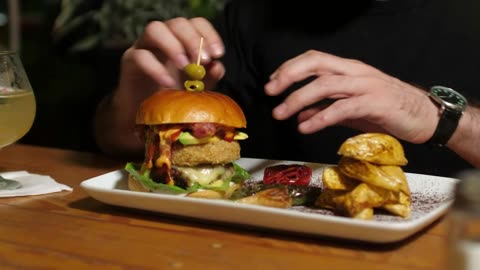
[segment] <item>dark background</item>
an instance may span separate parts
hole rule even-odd
[[[88,151],[97,151],[91,132],[91,121],[95,107],[101,96],[114,87],[119,65],[118,64],[123,48],[109,49],[97,48],[83,52],[71,52],[68,48],[68,40],[55,41],[52,34],[54,20],[59,13],[60,1],[22,1],[21,6],[22,13],[21,25],[22,33],[20,55],[36,97],[37,106],[36,119],[30,131],[20,142],[30,144]],[[0,27],[1,43],[3,47],[8,46],[8,24]],[[7,13],[6,1],[2,1],[1,8],[2,13]]]
[[[113,46],[98,46],[82,51],[71,51],[71,46],[87,33],[96,32],[96,27],[81,28],[61,40],[55,40],[53,34],[54,22],[60,11],[61,0],[25,0],[21,2],[22,18],[22,30],[21,57],[32,86],[35,92],[37,104],[37,112],[35,121],[31,130],[20,142],[24,143],[86,151],[98,151],[93,138],[92,129],[92,121],[94,110],[101,97],[114,88],[118,77],[119,63],[123,51],[128,47],[124,44]],[[463,5],[455,5],[458,16],[457,20],[470,20],[474,18],[478,18],[478,14],[471,14],[478,10],[480,4],[473,0],[462,0]],[[8,42],[8,25],[2,25],[0,29],[0,44],[3,48]],[[84,12],[98,8],[104,0],[85,0]],[[464,22],[470,27],[480,28],[480,22],[477,20]],[[6,1],[0,1],[0,12],[7,13]]]

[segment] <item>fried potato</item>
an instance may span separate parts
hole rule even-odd
[[[347,157],[382,165],[392,165],[403,166],[407,164],[408,162],[405,156],[403,147],[397,139],[389,135],[380,133],[364,133],[347,139],[340,147],[337,154]]]
[[[382,207],[386,210],[394,214],[402,217],[407,218],[410,216],[411,208],[411,201],[410,196],[401,192],[399,195],[399,199],[398,203],[388,204],[386,204]]]
[[[314,205],[321,208],[329,209],[353,218],[364,219],[372,219],[376,208],[382,208],[391,213],[405,218],[410,215],[411,195],[406,176],[401,167],[408,163],[402,146],[398,140],[390,135],[379,133],[365,133],[346,140],[339,148],[338,154],[342,156],[337,166],[333,166],[325,168],[322,175],[323,190]]]
[[[355,187],[360,183],[359,181],[346,176],[346,175],[341,174],[340,170],[339,170],[338,166],[331,166],[333,167],[328,167],[323,170],[322,175],[322,181],[324,188],[331,190],[351,190]]]
[[[375,187],[362,183],[353,190],[345,195],[344,199],[343,202],[337,201],[344,198],[340,197],[334,198],[334,202],[338,205],[343,203],[344,209],[348,212],[349,216],[354,216],[366,208],[377,208],[387,204],[398,202],[399,198],[398,193],[393,192],[380,188]]]
[[[410,207],[411,205],[411,198],[409,193],[408,195],[403,193],[402,191],[399,195],[399,199],[398,203],[403,205],[408,206]]]
[[[403,170],[397,166],[392,166],[386,165],[382,166],[371,164],[371,163],[346,157],[342,157],[338,166],[341,173],[349,177],[354,178],[370,185],[384,188],[385,189],[397,192],[401,190],[409,194],[409,190]],[[398,168],[391,168],[396,167]]]
[[[314,204],[315,207],[323,208],[333,210],[337,210],[337,202],[344,200],[342,199],[334,201],[334,198],[340,197],[345,195],[348,191],[326,189],[318,196]]]
[[[272,188],[264,190],[258,192],[253,195],[236,200],[234,200],[235,202],[249,204],[260,205],[272,207],[283,208],[288,208],[292,206],[292,199],[288,191],[287,187],[283,186],[283,187]]]
[[[380,169],[388,175],[390,180],[397,182],[401,191],[407,195],[410,195],[410,191],[406,176],[402,169],[398,166],[394,166],[384,165],[385,166],[380,166]]]
[[[325,189],[320,195],[315,202],[315,206],[317,207],[339,211],[345,215],[356,218],[371,219],[373,216],[373,209],[382,207],[385,205],[390,205],[399,204],[401,192],[395,192],[381,188],[369,185],[365,183],[361,183],[350,191]],[[371,209],[372,213],[370,214],[367,209]]]
[[[352,217],[355,219],[360,219],[369,220],[373,218],[374,210],[373,208],[367,208],[363,209],[354,216]]]
[[[410,214],[411,210],[410,206],[399,204],[387,204],[383,206],[383,208],[393,214],[400,216],[404,218],[408,218]]]

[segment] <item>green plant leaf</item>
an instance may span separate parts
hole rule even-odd
[[[84,51],[92,48],[96,46],[95,45],[99,44],[102,40],[101,36],[87,36],[87,37],[82,40],[81,40],[74,45],[71,49],[73,51]]]
[[[103,45],[115,43],[120,44],[130,44],[134,42],[142,32],[144,28],[150,21],[157,20],[167,20],[171,18],[180,16],[185,17],[202,16],[210,18],[223,7],[226,0],[117,0],[102,1],[101,7],[85,12],[85,6],[93,6],[85,4],[84,0],[62,0],[61,11],[56,19],[53,31],[56,41],[68,38],[68,35],[73,32],[78,33],[83,33],[84,37],[81,37],[73,46],[72,50],[87,50],[99,45]]]

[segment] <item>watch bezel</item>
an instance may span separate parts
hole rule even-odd
[[[429,99],[439,107],[439,115],[440,117],[436,128],[431,138],[426,141],[426,144],[444,147],[448,142],[457,128],[461,117],[466,109],[468,104],[467,99],[460,93],[450,88],[436,85],[431,87],[428,93]]]
[[[467,100],[463,95],[451,88],[442,86],[432,86],[429,93],[429,96],[443,107],[446,107],[443,109],[449,109],[454,110],[459,112],[463,112],[467,106],[468,104]],[[462,103],[461,104],[455,103],[450,102],[440,97],[437,90],[447,91],[450,93],[455,95],[457,99],[462,101]]]

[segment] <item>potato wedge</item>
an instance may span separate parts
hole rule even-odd
[[[407,164],[408,162],[405,156],[403,147],[397,139],[389,135],[380,133],[364,133],[347,139],[341,146],[338,151],[339,155],[382,165],[392,165],[403,166]]]
[[[400,216],[404,218],[408,218],[410,215],[411,210],[410,206],[399,204],[387,204],[383,206],[384,209],[393,214],[396,215]]]
[[[318,207],[332,210],[351,217],[364,219],[373,217],[373,209],[382,207],[385,205],[390,205],[399,204],[400,200],[401,192],[395,192],[381,188],[369,185],[365,183],[361,183],[350,191],[325,189],[320,195],[315,202],[315,206]],[[367,209],[371,209],[372,213],[370,214]]]
[[[360,219],[369,220],[373,218],[374,210],[373,208],[367,208],[363,209],[354,216],[351,216],[355,219]]]
[[[362,183],[349,193],[345,195],[344,201],[342,202],[345,209],[348,212],[349,216],[354,216],[366,208],[377,208],[387,204],[398,202],[398,193],[393,192],[380,188],[370,186],[364,183]],[[336,201],[337,197],[333,199]]]
[[[402,192],[400,192],[400,197],[399,195],[398,203],[386,204],[382,207],[386,210],[391,213],[402,217],[407,218],[410,216],[411,208],[411,203],[410,196]]]
[[[274,188],[263,190],[250,196],[239,199],[233,201],[240,203],[260,205],[272,207],[283,208],[288,208],[292,206],[292,199],[286,186],[282,187]]]
[[[410,191],[406,176],[403,170],[399,166],[383,165],[378,167],[387,175],[389,176],[389,179],[398,183],[400,191],[401,191],[407,195],[410,195]]]
[[[411,205],[411,198],[409,193],[408,195],[403,193],[402,191],[399,195],[399,199],[398,203],[402,205],[404,205],[410,207]]]
[[[385,189],[398,192],[403,189],[407,191],[409,186],[405,187],[406,182],[406,178],[401,168],[397,169],[393,168],[389,168],[389,165],[383,166],[375,165],[367,162],[346,157],[342,157],[339,162],[338,166],[341,173],[347,176],[361,181],[369,184],[373,186],[381,187]],[[405,178],[405,181],[401,180]]]
[[[314,204],[315,207],[323,208],[333,210],[337,210],[338,206],[337,204],[340,203],[344,200],[344,197],[341,197],[341,196],[345,196],[346,193],[347,195],[347,191],[341,190],[336,190],[326,189],[318,196]],[[335,200],[334,202],[334,198],[338,198]]]
[[[324,188],[331,190],[351,190],[361,183],[360,181],[354,179],[342,174],[337,166],[331,166],[333,167],[328,167],[323,170],[322,175],[322,181]]]

